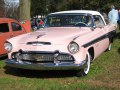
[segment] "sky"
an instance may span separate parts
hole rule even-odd
[[[8,8],[12,6],[19,6],[19,0],[4,0],[5,2],[6,7],[8,7]]]
[[[6,0],[4,1],[11,2],[16,2],[16,3],[20,1],[18,0]]]

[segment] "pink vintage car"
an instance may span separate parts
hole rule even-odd
[[[115,29],[116,29],[115,25],[109,24],[107,25],[103,17],[100,13],[96,11],[82,10],[74,10],[72,11],[63,11],[49,14],[45,20],[44,23],[43,28],[42,28],[37,31],[30,33],[18,36],[14,38],[7,40],[5,44],[4,43],[5,49],[9,51],[8,55],[9,59],[5,61],[7,66],[24,69],[39,70],[55,70],[59,69],[62,70],[77,69],[78,71],[77,75],[87,75],[90,69],[90,62],[91,62],[97,58],[100,54],[107,50],[111,50],[111,44],[113,40],[115,33]]]

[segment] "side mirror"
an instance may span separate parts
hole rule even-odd
[[[93,28],[94,29],[97,27],[94,25]]]
[[[91,30],[94,31],[95,28],[96,30],[96,28],[95,24],[92,28],[91,26]]]

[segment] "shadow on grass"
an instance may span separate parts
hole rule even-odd
[[[78,71],[74,70],[48,70],[50,71],[46,70],[32,70],[18,69],[5,66],[4,69],[5,69],[5,73],[8,74],[21,77],[34,78],[61,78],[68,77],[72,77],[76,76],[76,72]]]
[[[118,52],[120,55],[120,49],[119,47]]]
[[[3,60],[7,59],[9,57],[6,55],[1,57],[0,56],[0,61]]]
[[[116,38],[119,39],[120,39],[120,32],[116,34]],[[118,52],[120,55],[120,49],[119,47]]]
[[[120,32],[117,33],[115,38],[116,38],[120,39]]]

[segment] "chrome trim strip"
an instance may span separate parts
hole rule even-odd
[[[43,42],[35,41],[33,42],[27,42],[27,45],[37,45],[35,46],[39,45],[37,46],[42,45],[51,45],[51,42]]]
[[[82,46],[86,48],[86,47],[90,47],[89,46],[94,44],[104,39],[109,38],[109,40],[112,36],[114,39],[116,32],[114,29],[113,31],[106,33],[106,34],[99,37],[83,45]]]

